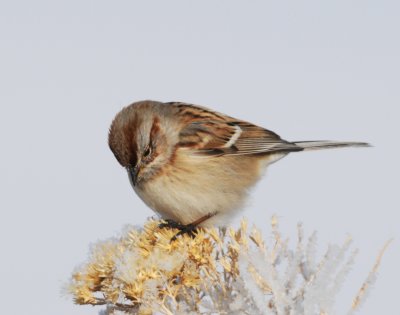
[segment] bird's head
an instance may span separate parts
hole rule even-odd
[[[109,133],[109,146],[118,161],[127,171],[132,185],[138,186],[157,175],[163,167],[171,160],[178,137],[175,133],[172,124],[173,120],[168,118],[172,115],[163,103],[152,101],[141,101],[130,105],[121,110],[116,116],[111,125]]]

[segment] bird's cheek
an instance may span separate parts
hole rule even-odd
[[[158,168],[158,164],[156,161],[152,161],[152,162],[142,167],[138,175],[138,182],[141,181],[146,181],[152,179],[153,177],[157,172]]]
[[[137,184],[141,183],[142,182],[146,181],[152,177],[153,169],[150,165],[143,165],[139,170],[137,178]]]

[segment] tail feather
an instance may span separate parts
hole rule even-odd
[[[327,149],[333,148],[352,147],[370,147],[372,146],[368,143],[362,142],[351,142],[331,141],[302,141],[298,142],[294,142],[294,143],[302,148],[306,151],[314,150]]]

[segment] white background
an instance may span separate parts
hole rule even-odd
[[[204,105],[263,126],[276,132],[288,140],[357,140],[371,142],[375,148],[338,150],[293,154],[271,167],[267,175],[254,191],[245,216],[264,229],[268,238],[268,220],[276,212],[286,235],[294,235],[297,222],[302,220],[307,232],[318,230],[321,251],[330,242],[341,243],[349,232],[360,252],[354,269],[338,299],[338,314],[343,314],[372,265],[379,250],[387,239],[396,237],[385,256],[376,285],[360,314],[398,314],[399,256],[399,118],[400,84],[399,3],[391,0],[269,1],[77,1],[1,1],[0,6],[0,136],[1,152],[0,175],[0,267],[2,314],[68,315],[97,314],[99,308],[76,306],[59,292],[75,266],[84,261],[91,243],[115,235],[126,224],[142,224],[151,213],[132,191],[125,173],[106,146],[109,123],[121,107],[138,100],[185,101]]]

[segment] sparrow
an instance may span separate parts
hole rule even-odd
[[[267,167],[290,153],[295,152],[344,147],[368,147],[369,143],[359,142],[314,141],[286,141],[272,131],[248,122],[228,116],[205,107],[179,102],[162,102],[146,100],[134,103],[122,109],[113,120],[109,132],[109,146],[119,163],[126,169],[132,187],[145,204],[166,220],[165,226],[175,227],[184,232],[190,232],[197,227],[225,226],[238,211],[242,209],[250,189],[258,182]]]

